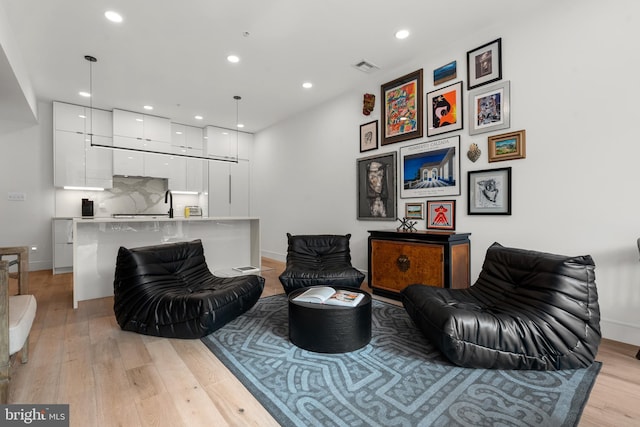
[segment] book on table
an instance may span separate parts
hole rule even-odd
[[[364,294],[354,291],[338,289],[338,290],[331,287],[321,286],[316,286],[307,290],[293,299],[293,301],[300,302],[304,302],[342,306],[355,307],[364,298]]]

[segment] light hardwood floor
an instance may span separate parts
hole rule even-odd
[[[38,309],[30,340],[30,359],[26,366],[14,361],[9,403],[69,403],[71,413],[71,426],[237,426],[278,426],[268,413],[200,341],[156,338],[120,331],[113,314],[112,297],[82,302],[77,310],[72,309],[72,274],[52,275],[50,271],[30,272],[30,291],[37,297]],[[634,358],[637,347],[604,339],[596,359],[604,363],[582,416],[580,426],[640,426],[640,361]],[[279,262],[264,258],[263,265],[274,268],[262,274],[267,279],[263,297],[283,292],[277,277],[285,266]]]

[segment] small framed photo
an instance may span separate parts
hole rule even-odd
[[[360,125],[360,152],[364,152],[374,150],[378,148],[378,120],[377,120],[364,124]]]
[[[511,215],[511,167],[503,168],[468,172],[468,215]]]
[[[409,219],[420,219],[420,220],[424,219],[424,203],[405,203],[405,217]]]
[[[463,109],[462,94],[463,86],[462,81],[428,93],[426,96],[427,116],[427,136],[433,136],[453,131],[459,130],[463,128]]]
[[[357,159],[357,173],[358,193],[357,220],[383,220],[396,221],[397,216],[396,164],[396,152],[394,152]]]
[[[422,93],[423,70],[418,70],[387,83],[381,85],[382,113],[382,141],[381,145],[385,145],[422,137],[423,133],[423,108]]]
[[[434,87],[448,81],[455,79],[457,76],[457,61],[453,61],[449,63],[438,68],[434,70],[433,75],[433,81]]]
[[[501,79],[502,78],[501,57],[501,37],[493,41],[467,52],[467,82],[469,90]]]
[[[436,200],[432,201],[427,201],[427,229],[450,230],[455,230],[455,217],[456,211],[455,207],[456,203],[455,200]]]
[[[522,130],[488,137],[488,162],[494,162],[526,158],[526,130]]]
[[[469,93],[469,105],[471,109],[469,116],[469,134],[471,135],[503,129],[510,128],[510,81],[505,81],[500,83],[478,89]]]

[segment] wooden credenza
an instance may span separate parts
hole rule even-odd
[[[368,239],[368,259],[369,285],[374,293],[399,300],[401,290],[408,285],[418,283],[433,286],[459,289],[470,287],[470,233],[440,232],[425,231],[405,232],[393,230],[372,230]]]

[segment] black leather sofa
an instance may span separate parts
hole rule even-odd
[[[594,360],[601,339],[600,316],[593,261],[590,256],[571,257],[504,247],[495,242],[487,251],[482,270],[476,283],[468,289],[445,289],[416,284],[409,286],[402,291],[403,304],[412,319],[430,341],[452,362],[463,367],[478,368],[550,370],[581,368],[589,366]]]
[[[114,312],[121,329],[148,335],[172,338],[199,338],[212,333],[248,310],[257,302],[264,288],[264,278],[252,274],[230,278],[215,277],[207,268],[201,240],[190,241],[129,249],[120,247],[117,257],[114,286]]]
[[[331,235],[327,234],[319,235],[292,235],[287,232],[288,246],[285,271],[278,277],[287,294],[298,288],[321,285],[326,286],[336,286],[352,288],[359,288],[366,276],[351,265],[350,247],[349,243],[351,235]]]

